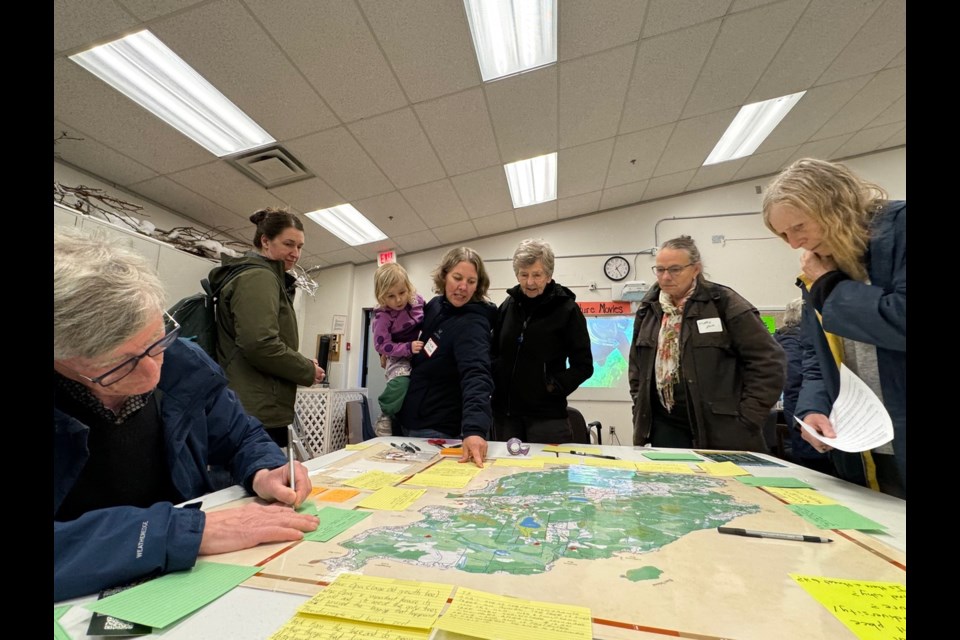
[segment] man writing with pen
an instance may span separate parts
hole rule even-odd
[[[289,466],[286,454],[269,437],[260,422],[247,414],[227,386],[222,370],[198,346],[179,338],[177,324],[165,328],[164,287],[142,257],[102,238],[71,231],[54,232],[54,601],[77,597],[146,576],[191,568],[199,555],[223,553],[270,542],[298,540],[318,526],[318,518],[294,510],[310,493],[311,483],[305,468],[298,462]],[[173,506],[211,491],[208,464],[227,466],[236,482],[269,504],[253,503],[207,514],[197,508]]]

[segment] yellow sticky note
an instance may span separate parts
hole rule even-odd
[[[542,469],[544,465],[544,458],[499,458],[494,461],[494,466],[509,467],[518,467]]]
[[[472,479],[472,476],[461,476],[437,474],[418,473],[402,484],[407,485],[411,485],[437,487],[454,489],[455,488],[465,488]]]
[[[360,491],[352,489],[334,488],[336,489],[330,489],[324,492],[316,498],[318,500],[336,502],[344,502],[354,497],[360,493]]]
[[[789,504],[833,505],[838,503],[834,500],[813,489],[798,488],[764,487],[764,490],[782,499]]]
[[[333,638],[345,640],[428,640],[431,630],[405,629],[358,622],[305,615],[296,615],[270,636],[268,640],[311,640]]]
[[[906,586],[898,583],[839,579],[807,575],[789,574],[797,583],[847,627],[861,640],[906,640]]]
[[[442,475],[460,477],[473,477],[483,470],[471,463],[461,463],[453,461],[443,461],[430,467],[421,472],[421,474]]]
[[[569,457],[565,457],[561,458],[549,456],[535,456],[529,459],[531,460],[540,461],[545,464],[562,465],[578,464],[580,462],[579,458]]]
[[[343,574],[298,609],[300,613],[340,618],[369,623],[425,629],[429,629],[437,619],[453,588],[451,584],[433,583],[365,576],[354,574]]]
[[[678,462],[674,463],[668,462],[634,462],[637,471],[651,473],[694,474],[693,469],[687,464]]]
[[[373,442],[363,442],[359,443],[347,444],[345,447],[346,450],[362,450],[367,448],[373,445]]]
[[[592,620],[590,610],[586,607],[557,604],[500,596],[463,587],[459,587],[449,608],[435,624],[435,628],[475,637],[504,640],[592,640]]]
[[[578,463],[590,466],[607,468],[628,469],[632,471],[636,470],[635,463],[631,461],[621,460],[612,460],[600,458],[583,457],[585,458]]]
[[[357,504],[358,507],[381,510],[392,510],[401,511],[406,509],[425,493],[425,490],[406,489],[393,487],[385,487],[380,489]]]
[[[583,453],[601,454],[602,453],[600,448],[587,446],[567,446],[548,445],[543,447],[542,451],[545,452],[568,453],[571,451],[575,451]]]
[[[749,472],[732,462],[728,462],[710,463],[704,462],[697,464],[701,469],[710,475],[724,477],[751,475]]]
[[[344,482],[345,485],[362,489],[376,490],[381,488],[395,485],[403,480],[405,476],[397,474],[392,474],[376,470],[372,470],[364,473],[350,480]]]

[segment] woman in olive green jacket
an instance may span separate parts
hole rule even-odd
[[[287,444],[287,425],[293,421],[297,385],[309,386],[322,381],[325,374],[317,362],[299,353],[298,327],[293,305],[295,279],[289,273],[299,259],[304,242],[303,225],[295,215],[286,211],[269,208],[255,212],[249,219],[257,226],[254,242],[256,249],[239,258],[222,257],[222,266],[212,269],[209,278],[213,290],[229,278],[220,294],[217,311],[218,323],[218,359],[225,371],[231,388],[235,391],[246,411],[259,419],[276,442],[282,446]],[[232,273],[242,265],[260,265],[264,268],[247,268],[231,279]]]

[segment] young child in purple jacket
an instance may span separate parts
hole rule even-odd
[[[412,355],[420,352],[424,344],[419,338],[420,326],[423,319],[424,300],[415,290],[404,268],[396,263],[386,263],[378,268],[374,275],[375,295],[379,305],[375,311],[373,322],[374,346],[377,352],[386,358],[386,387],[378,399],[382,414],[375,424],[375,431],[378,436],[392,436],[392,418],[401,409],[409,384]]]

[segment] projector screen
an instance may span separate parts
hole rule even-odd
[[[571,397],[587,400],[614,400],[629,401],[628,364],[633,327],[634,315],[621,315],[586,316],[588,331],[590,336],[594,370],[593,375],[578,388]]]

